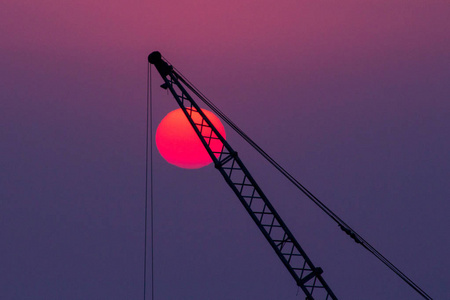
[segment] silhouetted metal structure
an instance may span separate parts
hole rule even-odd
[[[208,152],[216,167],[244,206],[247,211],[298,285],[305,294],[307,300],[318,299],[338,299],[332,291],[322,276],[322,269],[314,265],[265,195],[243,163],[236,152],[221,135],[190,95],[187,90],[191,90],[195,95],[200,96],[196,89],[179,74],[164,60],[159,52],[152,52],[148,58],[149,63],[153,63],[165,82],[161,87],[170,91]],[[212,140],[219,140],[222,144],[221,152],[214,152],[210,146]],[[201,116],[201,122],[195,122],[191,116],[196,112]]]

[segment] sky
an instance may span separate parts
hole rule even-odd
[[[434,299],[449,299],[450,161],[450,82],[450,5],[447,0],[309,1],[293,0],[167,1],[121,0],[105,1],[5,0],[0,11],[0,286],[0,299],[14,300],[35,299],[143,299],[147,55],[157,49],[179,70],[270,155]],[[154,299],[232,299],[287,300],[304,299],[296,284],[213,165],[197,170],[180,169],[166,162],[158,153],[153,142],[153,265]],[[250,148],[227,126],[227,138],[315,265],[324,269],[323,276],[339,299],[423,299],[362,247],[353,242],[325,215]],[[158,87],[163,81],[153,68],[151,81],[153,104],[153,136],[159,121],[178,106],[170,94]],[[151,287],[150,261],[147,288]]]

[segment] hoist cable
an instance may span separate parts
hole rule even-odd
[[[246,134],[212,102],[202,93],[180,72],[174,67],[175,72],[174,73],[181,82],[182,82],[203,102],[226,123],[235,131],[259,153],[272,165],[281,173],[323,211],[339,225],[339,227],[357,243],[360,244],[377,258],[425,299],[432,299],[430,296],[386,258],[371,245],[321,201],[315,196],[293,176],[280,165]]]
[[[153,181],[153,112],[152,89],[152,72],[151,67],[149,71],[150,85],[150,98],[149,96],[150,101],[149,110],[150,120],[149,124],[150,140],[150,195],[150,216],[151,238],[151,300],[154,300],[154,241],[154,209],[153,192],[154,188]]]
[[[147,93],[146,124],[146,134],[145,171],[145,190],[144,223],[144,260],[143,289],[143,299],[146,300],[147,266],[147,230],[148,224],[147,226],[148,206],[148,162],[149,154],[148,156],[149,149],[148,151],[149,137],[149,79],[150,65],[149,63],[147,73]]]
[[[144,273],[143,278],[144,284],[143,295],[143,299],[146,300],[147,274],[147,252],[148,220],[148,208],[149,180],[150,182],[150,233],[151,237],[150,241],[151,247],[151,259],[150,257],[151,265],[151,299],[154,300],[154,242],[153,209],[153,140],[152,135],[153,131],[152,120],[152,99],[151,86],[152,82],[151,73],[151,67],[148,63],[147,78],[147,98],[146,121],[146,148],[145,171],[145,206],[144,219],[145,217],[144,226],[145,226],[144,233]],[[149,160],[150,162],[150,169],[149,166]]]

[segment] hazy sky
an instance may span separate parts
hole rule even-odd
[[[308,1],[236,1],[107,1],[3,0],[0,12],[0,300],[143,299],[143,268],[147,55],[157,49],[265,150],[434,299],[450,299],[450,243],[448,238],[450,225],[450,137],[450,5],[448,0]],[[183,170],[165,162],[154,149],[154,275],[155,299],[242,300],[305,299],[284,267],[214,166],[196,170]],[[414,291],[366,251],[346,236],[335,224],[253,152],[227,127],[227,137],[316,266],[323,267],[325,280],[340,299],[422,299]],[[163,82],[153,69],[153,129],[168,112],[177,108],[175,100],[158,86]]]

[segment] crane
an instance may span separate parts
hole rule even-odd
[[[371,253],[411,287],[425,299],[432,300],[430,296],[402,272],[309,191],[290,174],[277,163],[243,132],[171,65],[166,61],[158,51],[154,51],[148,57],[148,62],[154,65],[164,81],[161,87],[170,91],[213,161],[215,167],[220,172],[227,183],[236,195],[248,213],[267,240],[296,283],[306,296],[306,300],[321,299],[338,299],[322,276],[323,270],[315,266],[261,189],[236,152],[228,143],[190,95],[188,90],[211,108],[268,161],[311,200],[339,225],[341,230]],[[222,146],[220,151],[214,150],[210,147],[212,141],[219,141]],[[195,121],[192,114],[196,116]]]
[[[193,99],[187,90],[196,91],[193,87],[176,72],[173,67],[163,60],[161,54],[156,51],[149,54],[148,62],[154,65],[165,82],[161,87],[170,91],[195,131],[213,161],[215,167],[219,171],[267,240],[277,255],[306,296],[306,300],[321,299],[337,299],[322,275],[323,271],[320,267],[316,267],[301,246],[275,209],[235,151],[223,137]],[[219,140],[222,145],[221,152],[213,151],[210,146],[212,140]],[[192,113],[198,113],[201,117],[201,121],[192,119]]]

